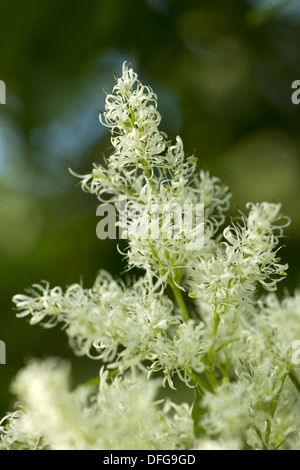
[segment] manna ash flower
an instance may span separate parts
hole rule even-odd
[[[299,449],[299,394],[300,390],[299,365],[293,347],[300,339],[300,294],[278,299],[275,292],[278,284],[286,275],[287,266],[278,256],[283,229],[289,222],[282,215],[280,204],[265,202],[247,205],[248,215],[242,213],[224,228],[231,195],[227,187],[206,171],[198,171],[196,157],[185,155],[183,143],[179,135],[173,142],[160,130],[161,118],[157,104],[157,97],[150,87],[142,85],[136,73],[125,63],[120,77],[106,101],[100,121],[110,132],[113,151],[104,164],[96,163],[91,173],[81,177],[82,189],[96,195],[99,200],[112,203],[118,215],[117,223],[127,244],[125,249],[126,269],[139,268],[144,272],[139,278],[126,283],[101,270],[91,288],[75,283],[64,289],[44,283],[33,285],[27,293],[13,296],[18,317],[27,317],[31,324],[41,323],[45,327],[62,326],[75,353],[99,360],[99,376],[70,390],[70,364],[57,359],[33,360],[19,372],[11,387],[18,400],[15,410],[0,421],[0,448],[8,449]],[[195,393],[192,406],[182,401],[177,383]],[[190,223],[184,210],[187,205],[194,208],[200,205],[204,208],[202,221],[193,208]],[[161,400],[161,386],[174,389],[175,400]],[[201,233],[203,243],[191,245],[191,239]],[[179,230],[173,230],[176,217],[182,224]]]

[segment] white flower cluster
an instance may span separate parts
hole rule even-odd
[[[243,318],[235,317],[235,321],[228,324],[226,320],[219,331],[219,337],[215,338],[216,350],[222,343],[226,345],[226,354],[223,350],[223,364],[230,364],[230,370],[223,370],[224,379],[214,390],[213,394],[206,395],[201,403],[207,412],[202,423],[208,433],[215,437],[219,435],[224,439],[238,439],[240,448],[269,449],[280,448],[284,441],[286,449],[298,449],[300,444],[299,419],[299,408],[300,377],[299,372],[300,338],[300,292],[296,291],[294,297],[284,297],[281,302],[273,292],[259,300],[246,321],[241,310],[236,312]],[[225,339],[239,335],[238,342]],[[298,351],[292,348],[294,344],[298,345]]]
[[[282,234],[282,226],[275,223],[282,218],[280,214],[281,204],[264,203],[255,205],[249,203],[250,211],[248,217],[242,217],[239,223],[225,228],[223,234],[225,242],[216,245],[212,252],[199,254],[189,271],[188,286],[194,296],[209,304],[218,315],[222,315],[228,307],[239,307],[243,304],[252,304],[257,281],[267,290],[275,290],[277,282],[281,280],[286,274],[287,264],[280,264],[276,249],[279,239]]]
[[[63,326],[74,353],[101,360],[98,389],[93,381],[69,391],[69,364],[52,359],[43,362],[34,361],[18,374],[12,388],[21,404],[2,420],[0,427],[1,447],[8,449],[299,449],[300,337],[300,293],[279,300],[275,293],[278,284],[286,275],[287,267],[278,256],[283,229],[290,222],[282,216],[280,203],[247,204],[248,215],[242,214],[227,227],[223,227],[229,207],[230,194],[217,178],[204,171],[196,172],[196,158],[185,156],[180,136],[173,144],[159,128],[161,117],[157,109],[157,98],[150,87],[143,86],[131,68],[124,64],[122,76],[106,99],[105,109],[99,120],[109,129],[114,150],[105,165],[95,164],[93,172],[82,177],[82,188],[96,195],[100,201],[109,201],[114,204],[119,216],[118,224],[126,241],[127,268],[142,268],[145,275],[127,285],[101,270],[90,290],[79,284],[70,285],[64,292],[60,287],[50,288],[49,284],[35,284],[27,294],[13,297],[20,317],[28,317],[31,324],[40,323],[45,327]],[[174,387],[176,374],[187,387],[194,389],[195,398],[192,406],[175,401],[155,402],[160,385]],[[193,228],[188,225],[183,207],[204,205],[204,221],[198,222],[196,211],[192,212]],[[158,207],[157,238],[145,231],[144,223],[152,214],[153,207]],[[172,238],[166,235],[175,218],[174,205],[182,215],[182,231]],[[190,249],[190,234],[196,236],[203,228],[203,243]],[[126,199],[130,210],[124,213],[122,198]]]
[[[106,449],[163,449],[182,448],[193,446],[195,441],[189,407],[185,404],[178,405],[168,402],[162,405],[154,401],[158,386],[156,381],[147,382],[145,378],[125,379],[117,378],[109,380],[107,371],[100,370],[100,383],[98,388],[86,385],[70,391],[70,369],[69,364],[56,359],[49,359],[44,362],[34,361],[18,374],[13,384],[13,391],[18,394],[23,404],[21,408],[5,417],[1,424],[0,448],[15,449],[93,450]]]
[[[164,283],[170,281],[179,284],[184,270],[190,263],[190,255],[188,247],[192,238],[198,234],[202,223],[193,213],[191,228],[182,219],[182,227],[177,236],[166,236],[166,232],[170,233],[170,228],[174,218],[173,212],[184,214],[184,205],[205,204],[205,231],[204,244],[209,245],[212,236],[224,220],[223,213],[228,209],[230,196],[226,187],[220,187],[218,178],[210,177],[209,172],[201,172],[199,178],[195,173],[197,158],[185,156],[182,139],[177,135],[175,143],[170,142],[165,134],[159,131],[161,117],[157,109],[157,97],[150,88],[142,85],[135,73],[124,63],[122,77],[118,79],[112,93],[107,95],[104,113],[100,117],[100,121],[107,126],[112,135],[111,140],[114,150],[113,154],[108,158],[106,167],[96,163],[92,173],[82,177],[82,186],[83,190],[96,194],[99,200],[113,202],[120,215],[119,224],[124,231],[122,236],[128,239],[128,248],[125,254],[128,258],[128,269],[136,267],[145,269],[149,274],[156,276]],[[161,215],[158,214],[158,237],[153,237],[153,233],[144,230],[144,221],[153,218],[152,210],[156,207]],[[119,197],[127,197],[126,213],[120,208]]]
[[[200,341],[202,334],[201,324],[194,327],[192,320],[187,324],[183,324],[180,315],[175,313],[173,302],[167,297],[156,292],[155,287],[149,280],[141,278],[130,287],[126,287],[121,281],[115,281],[109,273],[101,270],[91,289],[85,289],[79,284],[74,284],[68,287],[65,293],[58,287],[50,289],[49,285],[34,285],[29,295],[16,295],[13,299],[19,311],[16,315],[22,317],[30,315],[30,324],[40,322],[48,328],[61,322],[69,338],[70,344],[76,354],[101,359],[109,364],[110,369],[116,368],[121,372],[127,370],[144,369],[143,361],[151,361],[150,371],[163,370],[166,379],[173,387],[172,376],[176,371],[181,378],[181,372],[185,373],[187,369],[203,370],[202,357],[207,348],[205,341]],[[195,339],[191,348],[186,346],[191,344],[191,338]]]
[[[121,167],[128,167],[131,163],[135,166],[137,162],[143,165],[144,160],[147,166],[159,162],[159,154],[164,151],[166,146],[163,135],[158,128],[161,120],[161,116],[157,110],[157,97],[150,87],[143,86],[137,78],[137,74],[124,63],[122,77],[117,80],[117,84],[113,89],[112,93],[107,95],[104,117],[100,114],[100,122],[106,126],[111,130],[112,138],[112,144],[115,149],[115,151],[111,158],[111,162],[112,168],[119,169]]]
[[[294,386],[288,378],[288,374],[280,367],[271,365],[267,360],[266,363],[253,363],[243,366],[238,372],[236,369],[236,380],[219,386],[212,395],[204,397],[202,405],[208,411],[203,419],[202,424],[209,435],[216,437],[220,436],[226,440],[234,439],[239,442],[239,448],[271,449],[281,448],[284,440],[286,449],[298,449],[300,444],[299,421],[299,398],[296,396]],[[289,437],[294,437],[290,442]]]

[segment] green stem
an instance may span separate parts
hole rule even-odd
[[[183,317],[186,323],[187,322],[190,318],[188,311],[183,298],[181,290],[176,286],[172,279],[169,278],[168,280],[168,284],[169,284],[173,292],[177,302],[182,312]]]
[[[218,360],[214,362],[216,363],[215,364],[218,369],[224,378],[225,378],[229,381],[230,381],[229,372],[226,367],[226,363],[224,367],[219,360]]]
[[[286,380],[287,374],[286,374],[282,377],[281,382],[281,386],[274,399],[270,401],[269,405],[268,406],[268,414],[273,418],[275,414],[279,400],[281,392],[283,388],[285,380]],[[265,442],[268,447],[271,430],[271,421],[269,418],[267,421],[267,426],[265,434]]]
[[[141,162],[143,166],[145,174],[146,177],[154,193],[155,191],[156,193],[156,189],[151,179],[151,176],[148,165],[147,166],[147,162],[144,157]],[[131,124],[132,128],[134,128],[135,120],[135,114],[134,110],[131,110],[130,114]]]
[[[199,388],[202,390],[202,389],[210,393],[213,393],[213,389],[211,386],[211,385],[201,378],[195,372],[191,372],[190,375],[197,386]]]
[[[213,390],[214,389],[219,385],[219,383],[215,375],[214,371],[212,367],[208,366],[205,370],[205,375]]]
[[[167,281],[173,292],[179,307],[180,307],[182,313],[183,319],[184,319],[186,323],[190,318],[188,311],[183,298],[181,290],[177,287],[172,278],[169,276],[167,280]],[[163,266],[158,255],[152,245],[150,244],[149,246],[152,252],[154,260],[159,270]],[[182,275],[180,278],[176,280],[179,285]]]
[[[80,385],[80,387],[88,387],[98,385],[100,384],[100,376],[97,376],[93,378],[84,383],[85,384]],[[118,374],[119,370],[118,368],[110,370],[109,370],[107,378],[111,378]]]
[[[289,375],[289,377],[292,382],[299,393],[300,393],[300,384],[299,379],[297,375],[294,370],[291,370],[288,375]]]
[[[221,350],[227,346],[227,345],[240,340],[242,338],[235,338],[231,340],[229,340],[227,341],[217,348],[214,353],[212,357],[213,361],[215,359],[217,355]]]
[[[220,322],[220,318],[219,315],[216,310],[217,310],[216,302],[215,301],[214,318],[214,325],[212,335],[213,339],[210,350],[209,349],[208,357],[209,363],[212,363],[215,357],[215,356],[213,353],[215,341],[216,336],[218,328]]]
[[[219,327],[220,320],[219,313],[218,315],[215,311],[214,318],[214,322],[213,337],[215,337],[217,333],[218,325]]]
[[[151,179],[151,176],[149,168],[145,159],[143,159],[142,162],[142,164],[144,168],[145,175],[154,193],[156,193],[156,189]]]
[[[260,440],[262,445],[262,450],[267,450],[267,447],[263,440],[262,434],[261,434],[260,430],[256,427],[253,428]]]

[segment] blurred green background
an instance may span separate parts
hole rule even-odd
[[[80,3],[69,0],[0,0],[0,79],[6,81],[7,105],[0,105],[0,246],[1,282],[0,339],[6,342],[8,364],[0,366],[0,417],[11,407],[13,400],[8,387],[16,372],[30,357],[56,355],[73,359],[75,381],[83,381],[98,374],[99,363],[74,356],[68,346],[65,334],[58,329],[45,330],[38,326],[30,327],[25,319],[16,319],[11,297],[33,283],[45,279],[53,285],[66,285],[83,279],[84,286],[90,286],[99,267],[118,275],[124,265],[113,241],[102,242],[96,238],[96,199],[80,190],[78,182],[68,171],[69,166],[80,175],[89,172],[93,162],[110,153],[109,135],[99,123],[97,110],[105,106],[103,88],[110,90],[115,83],[113,73],[120,75],[123,60],[131,62],[143,82],[152,86],[159,96],[159,109],[164,116],[161,128],[172,136],[181,135],[187,154],[197,154],[200,167],[206,167],[230,186],[233,193],[232,214],[236,214],[236,205],[243,210],[246,202],[267,200],[282,202],[284,211],[292,220],[281,256],[291,266],[285,285],[291,292],[300,284],[300,213],[299,209],[300,143],[300,107],[291,103],[291,83],[300,78],[300,2],[273,0],[89,0]]]

